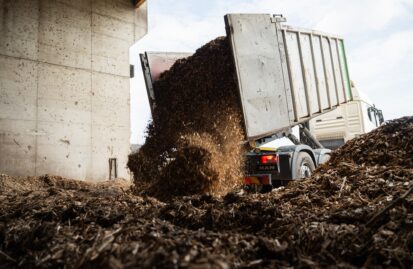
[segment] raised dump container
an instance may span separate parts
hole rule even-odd
[[[337,36],[281,25],[283,18],[260,14],[230,14],[225,16],[227,35],[230,40],[235,63],[248,140],[252,140],[276,133],[334,108],[340,104],[348,102],[351,98],[350,86],[344,49],[343,40]]]
[[[351,100],[350,82],[345,53],[343,39],[334,35],[282,25],[284,18],[265,14],[227,14],[225,18],[227,36],[230,42],[235,66],[247,137],[250,142],[261,138],[285,131],[296,125],[321,114],[330,111],[336,107]],[[151,53],[141,54],[141,59],[151,106],[153,110],[154,98],[152,83],[162,71],[168,70],[176,59],[189,56],[191,54],[169,53]]]

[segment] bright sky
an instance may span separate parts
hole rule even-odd
[[[159,51],[192,52],[204,44],[220,35],[225,35],[224,15],[228,13],[256,13],[283,14],[289,25],[332,33],[342,36],[345,40],[350,76],[358,88],[368,95],[375,105],[382,109],[386,120],[413,114],[413,0],[251,0],[210,0],[206,1],[194,0],[148,0],[149,33],[130,49],[130,62],[135,65],[135,77],[131,82],[131,119],[132,131],[131,144],[144,143],[144,131],[150,116],[150,111],[140,65],[138,54],[147,51]]]

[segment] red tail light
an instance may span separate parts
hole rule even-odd
[[[260,156],[260,160],[261,164],[276,164],[278,161],[278,159],[277,155],[262,155],[264,156]]]
[[[267,175],[265,175],[261,177],[261,182],[263,185],[267,185],[271,184],[270,177]]]

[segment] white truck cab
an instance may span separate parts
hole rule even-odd
[[[369,132],[382,124],[384,120],[383,118],[382,111],[376,108],[366,95],[353,86],[353,82],[351,86],[353,101],[338,107],[334,110],[310,120],[310,128],[311,132],[320,143],[325,147],[331,149],[336,149],[348,141],[362,134]]]

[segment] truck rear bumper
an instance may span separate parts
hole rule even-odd
[[[244,189],[248,191],[264,192],[268,192],[272,190],[273,186],[272,183],[271,174],[256,174],[254,175],[248,175],[244,177]]]
[[[263,193],[271,191],[274,187],[279,187],[287,185],[290,180],[291,182],[291,179],[282,179],[278,173],[274,174],[258,174],[246,175],[244,178],[244,189],[248,191],[263,192]]]

